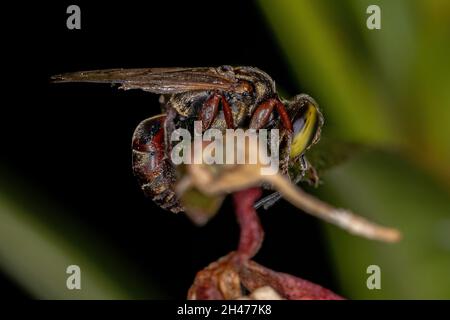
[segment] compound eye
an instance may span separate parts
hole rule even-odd
[[[294,158],[302,154],[313,144],[318,140],[320,133],[320,129],[322,122],[322,116],[320,112],[314,104],[308,102],[300,109],[296,115],[293,120],[293,138],[291,146],[290,154],[290,158]]]

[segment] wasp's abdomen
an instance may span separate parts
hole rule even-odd
[[[159,115],[147,119],[141,122],[137,127],[134,133],[132,141],[132,153],[133,171],[144,193],[153,200],[156,204],[165,209],[174,212],[180,212],[182,210],[173,188],[175,181],[175,169],[169,159],[165,157],[164,128],[165,115]]]

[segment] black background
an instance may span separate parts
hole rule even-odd
[[[51,4],[33,3],[4,6],[2,17],[3,87],[1,124],[2,166],[14,174],[22,177],[29,186],[46,195],[91,229],[129,261],[164,287],[170,298],[184,298],[196,272],[236,247],[239,233],[230,201],[226,202],[220,213],[204,228],[196,228],[184,215],[175,215],[161,210],[143,195],[132,174],[130,142],[134,128],[141,120],[159,113],[158,96],[138,91],[120,91],[107,85],[79,84],[50,84],[50,75],[64,72],[117,67],[148,67],[250,65],[264,69],[290,96],[302,92],[302,87],[293,81],[287,64],[256,4],[250,1],[178,1],[128,1],[117,3],[97,1],[59,1]],[[313,281],[338,292],[317,221],[303,214],[285,202],[281,202],[268,211],[261,211],[260,216],[266,232],[266,239],[255,260],[268,267]],[[77,3],[81,8],[81,30],[67,30],[66,25],[66,7]],[[0,291],[10,297],[28,297],[10,279],[1,276]]]

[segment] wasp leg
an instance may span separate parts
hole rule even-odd
[[[262,207],[266,210],[267,210],[282,198],[281,194],[280,193],[276,191],[266,196],[255,203],[254,208],[257,209],[261,207]]]
[[[260,129],[265,127],[269,121],[269,120],[274,108],[276,109],[279,115],[284,128],[291,133],[293,132],[293,126],[285,107],[282,102],[275,98],[271,98],[260,104],[256,109],[251,119],[250,124],[250,128],[256,129]]]
[[[312,166],[310,162],[304,157],[302,157],[306,163],[307,164],[305,172],[304,178],[311,186],[318,187],[320,183],[320,179],[317,171],[314,166]]]
[[[293,130],[293,126],[286,109],[285,105],[278,100],[277,101],[275,105],[275,106],[278,113],[280,115],[281,121],[284,127],[288,132],[292,134]]]
[[[221,101],[223,110],[224,116],[225,121],[228,128],[234,129],[234,124],[232,111],[230,106],[228,102],[224,96],[217,93],[213,93],[204,103],[201,110],[200,114],[200,118],[202,123],[203,130],[209,129],[212,124],[217,116],[219,109],[219,104]]]
[[[283,151],[281,152],[280,157],[280,169],[281,173],[285,175],[289,178],[288,171],[290,160],[290,152],[292,143],[293,135],[292,131],[285,130],[280,138],[281,142],[285,147],[281,147]]]
[[[164,146],[165,144],[166,157],[171,154],[172,146],[170,140],[172,134],[175,130],[175,124],[174,122],[177,116],[177,112],[175,108],[169,103],[167,104],[166,105],[166,117],[164,123]]]
[[[286,175],[288,171],[290,149],[292,140],[293,130],[293,126],[285,107],[283,103],[279,99],[275,98],[271,98],[263,102],[257,107],[252,116],[250,122],[250,128],[258,130],[259,129],[266,127],[270,120],[270,117],[274,109],[276,109],[280,117],[281,122],[281,126],[285,129],[280,137],[280,141],[286,145],[286,149],[281,156],[280,163],[280,169],[282,174]]]
[[[200,119],[202,122],[202,126],[203,130],[205,130],[209,128],[215,119],[218,113],[220,98],[220,97],[217,93],[213,93],[204,103],[200,112]]]
[[[226,124],[228,129],[235,129],[233,117],[232,110],[226,98],[222,94],[221,98],[223,111]]]

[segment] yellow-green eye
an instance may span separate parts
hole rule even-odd
[[[316,106],[308,102],[297,114],[293,121],[293,140],[291,146],[290,154],[290,158],[294,158],[302,154],[311,144],[315,142],[316,138],[317,131],[321,125],[322,117]]]

